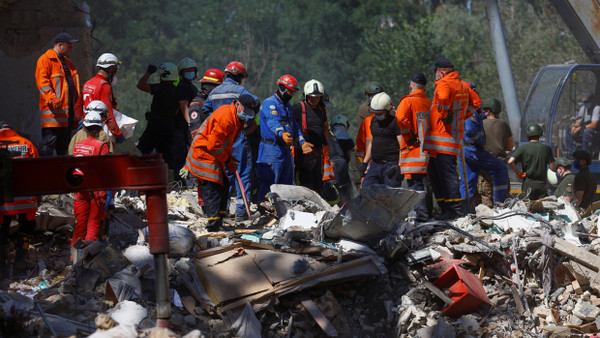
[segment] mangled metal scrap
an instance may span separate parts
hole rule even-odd
[[[425,196],[425,192],[411,190],[400,188],[390,188],[382,186],[372,186],[362,190],[359,196],[347,203],[329,224],[324,225],[324,232],[326,236],[335,239],[346,238],[372,245],[378,241],[403,221],[408,214],[421,200]]]

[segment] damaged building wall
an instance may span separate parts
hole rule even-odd
[[[53,46],[53,38],[59,33],[64,31],[69,33],[75,38],[81,40],[74,47],[70,57],[77,67],[82,84],[93,75],[93,70],[91,58],[91,30],[86,21],[86,10],[87,6],[86,2],[63,0],[48,1],[26,0],[0,0],[0,72],[5,80],[0,83],[1,101],[0,120],[10,122],[17,131],[30,138],[34,143],[38,144],[41,138],[41,127],[38,109],[39,95],[35,80],[35,72],[37,60],[45,51]]]

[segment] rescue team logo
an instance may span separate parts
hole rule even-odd
[[[191,117],[190,115],[191,119],[195,119],[193,120],[197,119],[198,115],[198,113],[194,111],[193,113],[192,111]]]
[[[89,156],[94,154],[94,146],[89,145],[77,144],[75,147],[74,151],[74,155],[75,157],[84,156]]]

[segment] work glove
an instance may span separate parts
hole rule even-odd
[[[119,144],[125,142],[126,139],[125,138],[122,134],[121,136],[120,136],[115,140],[116,144]]]
[[[293,138],[292,138],[290,133],[289,132],[285,132],[282,134],[282,138],[286,145],[291,146],[293,145]]]
[[[314,145],[308,142],[306,142],[301,146],[303,153],[304,154],[308,154],[313,152],[313,147]]]
[[[59,98],[54,98],[53,100],[52,98],[50,102],[48,102],[48,106],[50,109],[51,110],[56,110],[60,108],[61,102]]]
[[[447,115],[447,117],[442,120],[444,124],[450,124],[453,120],[454,116],[454,112],[453,111],[449,111]]]
[[[228,172],[231,174],[235,173],[237,171],[238,165],[236,161],[232,159],[230,159],[225,165]]]
[[[391,179],[398,176],[396,175],[399,175],[400,169],[400,167],[396,165],[390,167],[386,170],[386,174],[389,179]]]
[[[524,180],[526,177],[526,173],[524,172],[522,172],[518,175],[521,180]]]
[[[146,72],[150,74],[152,74],[156,72],[158,68],[157,67],[157,66],[150,64],[149,66],[148,64],[147,70]]]
[[[361,163],[360,172],[360,176],[362,179],[365,175],[368,169],[368,163],[362,162],[364,163]]]
[[[180,169],[179,174],[181,178],[186,179],[187,179],[187,178],[189,174],[189,170],[186,168],[184,167]]]

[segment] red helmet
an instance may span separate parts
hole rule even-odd
[[[288,89],[294,92],[295,92],[299,89],[297,86],[297,81],[293,76],[289,75],[282,75],[277,82],[278,85],[282,84]]]
[[[241,74],[245,79],[247,76],[247,72],[246,68],[241,62],[234,61],[230,63],[229,63],[225,69],[225,73],[230,73],[234,75]]]
[[[224,78],[224,74],[221,70],[217,69],[208,69],[204,74],[203,78],[200,81],[200,83],[209,83],[220,84],[222,83]]]

